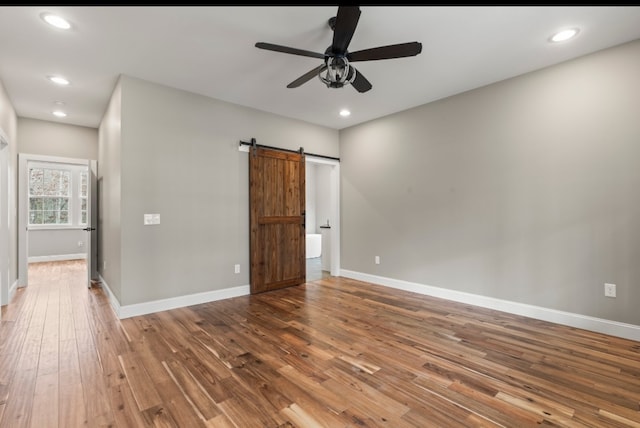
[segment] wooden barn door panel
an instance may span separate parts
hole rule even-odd
[[[305,245],[305,170],[304,154],[300,153],[293,153],[252,146],[249,156],[250,182],[250,221],[251,293],[253,294],[300,284],[305,282],[306,272]]]

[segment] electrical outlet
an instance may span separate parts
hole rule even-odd
[[[615,298],[616,296],[616,286],[615,284],[605,283],[604,286],[604,293],[606,297],[611,297]]]
[[[380,263],[380,256],[375,256],[375,264],[379,265]]]
[[[234,268],[234,272],[237,274],[240,273],[240,264],[235,264]]]
[[[78,241],[78,247],[82,247],[84,246],[84,242],[82,241]]]
[[[107,266],[107,263],[105,259],[103,262],[103,270],[106,270]]]

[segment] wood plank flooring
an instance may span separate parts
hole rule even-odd
[[[0,338],[0,427],[309,427],[519,427],[539,425],[581,427],[640,427],[640,343],[342,278],[330,278],[264,294],[241,297],[117,321],[101,288],[85,288],[85,263],[74,261],[30,265],[31,286],[18,292],[14,302],[2,308]]]

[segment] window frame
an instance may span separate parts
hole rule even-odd
[[[88,225],[89,206],[88,205],[90,202],[88,197],[89,195],[89,171],[87,167],[84,171],[79,171],[78,176],[78,208],[79,212],[78,221],[78,225],[85,227]],[[83,182],[84,178],[85,193],[83,196],[83,189],[82,191]],[[85,204],[85,208],[83,211],[82,207],[83,199]],[[85,213],[85,220],[83,223],[83,213]]]
[[[26,203],[26,221],[28,230],[49,230],[72,229],[83,229],[87,225],[81,223],[81,199],[80,195],[81,185],[81,181],[80,177],[82,172],[88,172],[88,166],[79,164],[71,164],[55,162],[30,160],[27,162],[26,181],[27,188]],[[68,171],[70,172],[69,192],[70,194],[68,203],[69,223],[65,224],[50,223],[42,224],[30,224],[30,203],[31,199],[30,190],[30,170],[33,168],[38,168]]]
[[[28,221],[30,226],[52,225],[61,226],[67,226],[72,225],[71,210],[72,189],[70,187],[72,184],[72,172],[66,168],[52,167],[44,167],[31,165],[28,170],[29,182],[28,207]],[[55,174],[60,179],[64,178],[67,183],[64,190],[60,181],[56,189],[52,189],[55,194],[47,194],[47,187],[51,186],[51,182],[47,183],[47,177],[51,177]],[[40,171],[40,184],[41,192],[38,194],[31,194],[32,185],[33,171]],[[46,201],[48,200],[66,201],[66,209],[62,209],[61,203],[55,204],[55,209],[46,209],[51,207]],[[31,212],[41,213],[41,223],[31,223]],[[46,222],[48,212],[54,213],[58,221],[53,223]],[[33,210],[31,201],[40,199],[40,209]],[[66,212],[66,223],[59,222],[62,212]],[[64,195],[61,191],[66,190]]]

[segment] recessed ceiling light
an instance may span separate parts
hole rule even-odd
[[[64,106],[65,104],[65,102],[61,101],[55,101],[54,104],[58,106]]]
[[[566,41],[574,37],[578,34],[579,30],[576,28],[571,28],[573,29],[568,29],[560,31],[553,35],[550,39],[551,42],[561,42]]]
[[[351,112],[350,111],[346,109],[342,109],[339,114],[341,115],[339,116],[346,117],[350,116]]]
[[[70,23],[63,18],[59,16],[50,13],[46,13],[42,15],[42,19],[50,25],[60,29],[70,29],[71,27]]]
[[[51,113],[57,117],[63,118],[61,117],[66,117],[67,115],[66,113],[60,110],[56,110]]]
[[[63,77],[59,76],[48,76],[48,79],[53,82],[60,85],[64,85],[65,86],[70,84],[70,81]]]

